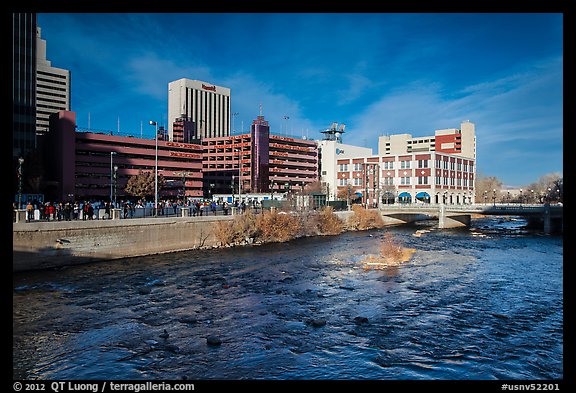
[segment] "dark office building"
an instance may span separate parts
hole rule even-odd
[[[12,128],[13,138],[13,159],[26,156],[27,153],[35,149],[36,145],[36,90],[35,86],[36,80],[36,29],[37,25],[35,13],[13,13],[13,83],[12,90],[13,99],[12,104],[13,124]]]

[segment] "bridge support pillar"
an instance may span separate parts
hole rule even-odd
[[[438,229],[446,229],[466,226],[470,226],[471,218],[470,214],[456,214],[446,215],[445,208],[445,204],[440,205],[438,220],[439,218]]]
[[[545,203],[544,208],[544,216],[543,220],[544,228],[544,233],[549,235],[552,231],[552,225],[550,213],[550,205]]]

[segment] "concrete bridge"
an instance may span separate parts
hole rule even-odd
[[[542,224],[545,233],[550,233],[556,231],[563,231],[563,206],[546,204],[542,205],[498,204],[448,205],[442,204],[403,204],[398,205],[386,205],[381,207],[380,211],[386,224],[405,223],[423,220],[437,219],[439,228],[444,229],[470,225],[472,214],[507,216],[518,216],[527,217],[530,223]]]

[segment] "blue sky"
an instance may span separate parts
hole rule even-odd
[[[412,13],[366,13],[188,14],[148,13],[116,14],[110,13],[60,14],[38,14],[38,23],[47,42],[47,56],[54,66],[72,71],[72,110],[76,112],[78,126],[96,129],[117,131],[140,136],[153,138],[151,119],[167,124],[167,83],[180,78],[195,79],[231,88],[233,112],[239,113],[234,122],[237,132],[247,132],[261,105],[273,133],[319,139],[321,131],[334,122],[346,123],[345,143],[371,147],[377,152],[378,135],[410,132],[414,137],[433,135],[436,129],[457,128],[463,120],[476,123],[478,171],[486,176],[497,176],[505,185],[524,186],[551,172],[563,172],[563,15],[556,13]]]

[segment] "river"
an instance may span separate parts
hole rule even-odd
[[[190,251],[97,263],[47,271],[13,274],[13,379],[50,380],[162,380],[257,379],[282,380],[303,379],[436,380],[563,379],[563,238],[526,230],[522,218],[487,217],[473,220],[472,228],[440,231],[427,222],[335,236],[300,239],[287,243],[203,251]],[[410,261],[398,267],[368,271],[362,268],[363,257],[377,253],[386,231],[403,245],[417,250]],[[217,338],[220,345],[207,345],[209,335]]]

